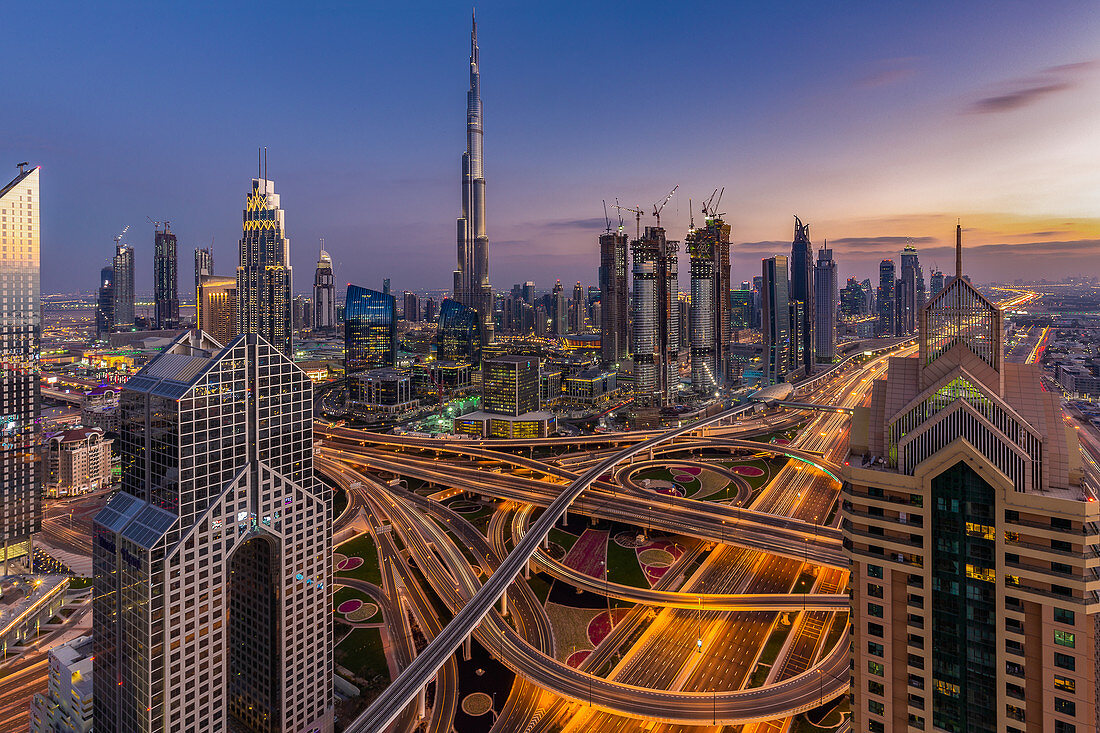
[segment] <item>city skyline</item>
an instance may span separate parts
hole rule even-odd
[[[681,188],[662,214],[669,236],[681,240],[687,231],[688,201],[724,184],[735,281],[752,276],[765,256],[785,251],[789,215],[797,212],[834,251],[842,276],[871,277],[879,258],[895,256],[911,238],[929,271],[950,264],[950,227],[959,216],[967,225],[970,267],[991,279],[1088,273],[1100,242],[1100,223],[1089,208],[1097,174],[1094,125],[1100,72],[1088,46],[1100,26],[1098,13],[1061,6],[1034,11],[999,8],[995,19],[977,6],[955,12],[948,27],[935,14],[904,14],[878,9],[847,18],[824,17],[813,7],[739,15],[733,57],[695,48],[685,38],[703,22],[733,21],[732,11],[712,8],[696,18],[652,12],[613,21],[625,38],[661,25],[682,53],[668,69],[636,52],[594,52],[590,37],[605,24],[585,8],[540,11],[489,5],[479,11],[482,37],[492,39],[479,62],[485,74],[491,189],[487,216],[494,223],[492,277],[501,291],[511,282],[594,282],[602,198],[646,208],[675,182]],[[130,64],[151,50],[116,29],[133,53],[83,43],[83,24],[49,24],[48,39],[118,71],[109,90],[94,83],[74,90],[49,61],[26,61],[25,75],[2,82],[18,97],[21,83],[38,83],[53,92],[28,107],[0,147],[13,161],[32,156],[48,170],[58,206],[43,219],[44,235],[57,255],[42,264],[45,292],[92,290],[76,273],[97,271],[111,254],[111,237],[132,222],[138,292],[151,289],[152,252],[141,234],[144,216],[171,218],[185,252],[214,239],[219,261],[232,261],[239,188],[251,173],[251,151],[264,143],[272,150],[272,173],[295,217],[288,236],[304,245],[325,236],[341,282],[371,282],[374,272],[391,276],[399,289],[448,287],[454,210],[453,174],[469,8],[438,11],[370,10],[360,15],[275,13],[262,23],[278,38],[339,36],[356,21],[400,24],[415,21],[421,39],[439,49],[430,59],[406,65],[405,33],[340,52],[272,60],[302,108],[282,121],[237,125],[250,106],[233,79],[212,76],[210,64],[231,65],[238,51],[217,45],[186,80],[171,63]],[[145,126],[124,92],[144,90],[150,74],[162,74],[181,113],[163,126]],[[214,41],[228,30],[232,15],[214,20],[194,12],[179,21],[181,38],[192,39],[200,24],[211,24]],[[621,111],[663,97],[670,113],[627,125]],[[683,115],[675,105],[683,84],[709,99],[706,113]],[[94,111],[78,126],[51,118],[50,111],[63,100]],[[366,87],[346,67],[380,64],[387,70]],[[563,125],[564,106],[586,109],[584,125]],[[869,27],[892,32],[894,44],[863,40]],[[784,58],[761,64],[781,36],[790,47]],[[293,265],[312,266],[312,245],[296,249]],[[126,28],[137,31],[166,17],[137,16]],[[386,114],[366,116],[371,98],[387,99]],[[1020,32],[1033,42],[1024,47],[1004,42]],[[520,44],[517,32],[534,26],[539,30]],[[210,91],[199,106],[197,85]],[[43,19],[14,18],[33,27]]]

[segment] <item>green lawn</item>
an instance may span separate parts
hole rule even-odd
[[[351,577],[373,583],[380,586],[382,582],[378,552],[373,537],[368,533],[364,533],[338,546],[335,551],[348,557],[358,556],[362,558],[364,562],[359,567],[347,572],[335,570],[335,577],[337,581],[340,576]]]
[[[364,592],[345,586],[339,586],[333,594],[333,600],[332,607],[334,611],[345,601],[353,599],[361,600],[364,604],[375,603],[373,599]],[[362,623],[374,623],[382,621],[381,608],[370,618]],[[336,619],[343,620],[343,614],[337,614]]]
[[[764,684],[766,678],[793,626],[793,613],[792,615],[792,624],[786,625],[779,623],[775,625],[763,649],[760,657],[748,683],[747,687],[758,687]]]
[[[335,660],[337,664],[347,669],[362,680],[372,683],[369,688],[383,687],[389,683],[389,676],[380,629],[368,629],[356,628],[340,643],[334,648]]]
[[[534,593],[541,603],[545,603],[550,591],[550,578],[540,573],[532,576],[527,582]]]
[[[69,588],[71,590],[78,590],[92,587],[93,580],[92,578],[78,577],[73,577],[70,579]]]
[[[548,534],[550,541],[562,546],[568,552],[573,546],[578,538],[574,535],[555,527],[550,530]]]
[[[815,581],[815,576],[809,572],[802,572],[792,588],[791,593],[809,593]]]
[[[607,544],[608,581],[634,587],[648,589],[650,586],[638,561],[636,551],[632,548],[626,548],[619,545],[611,539]]]

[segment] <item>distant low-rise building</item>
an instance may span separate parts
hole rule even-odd
[[[618,393],[616,374],[613,370],[589,369],[566,377],[564,385],[565,400],[569,404],[586,407],[593,407],[605,403]]]
[[[112,468],[111,447],[114,439],[104,438],[104,431],[97,427],[85,427],[57,432],[46,436],[44,456],[46,495],[51,498],[79,495],[107,487],[112,481]]]
[[[32,702],[30,728],[30,733],[54,733],[61,731],[76,733],[90,733],[93,729],[93,691],[92,678],[93,662],[92,635],[85,635],[52,649],[49,654],[49,671],[47,692],[35,694]]]
[[[114,387],[104,386],[92,390],[87,393],[81,405],[81,424],[86,427],[98,427],[106,433],[117,433],[119,428],[119,389]]]
[[[353,405],[359,405],[368,412],[377,414],[398,415],[412,411],[419,406],[419,401],[413,397],[412,378],[411,370],[396,368],[381,368],[353,374],[348,377],[348,392]]]

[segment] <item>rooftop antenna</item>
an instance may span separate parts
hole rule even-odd
[[[694,231],[693,208],[692,199],[689,196],[689,231]]]
[[[26,173],[25,168],[31,164],[25,160],[24,162],[18,163],[17,165],[20,175]]]
[[[265,185],[265,195],[267,194],[268,190],[267,186],[268,178],[267,153],[267,149],[264,145],[263,154],[263,174]]]
[[[957,220],[956,235],[956,279],[962,279],[962,250],[961,227],[961,219]]]

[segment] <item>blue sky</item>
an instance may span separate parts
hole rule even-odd
[[[688,203],[725,186],[723,209],[733,227],[735,281],[759,274],[759,258],[789,246],[795,212],[810,223],[815,246],[826,236],[834,243],[842,277],[867,276],[911,236],[927,265],[947,266],[954,218],[963,217],[975,279],[1095,272],[1100,236],[1100,6],[1082,2],[869,3],[520,3],[479,3],[491,276],[498,289],[530,278],[547,288],[554,280],[594,282],[603,198],[646,208],[680,184],[661,221],[679,239],[688,225]],[[181,286],[190,282],[191,250],[214,239],[216,270],[231,273],[257,146],[268,146],[269,173],[282,196],[299,290],[311,283],[319,236],[325,238],[341,280],[376,286],[388,275],[396,290],[447,287],[454,264],[454,219],[458,215],[470,6],[458,3],[268,3],[22,3],[5,9],[0,160],[43,164],[43,292],[90,290],[123,225],[137,250],[139,291],[151,282],[152,219],[169,219],[181,242]]]

